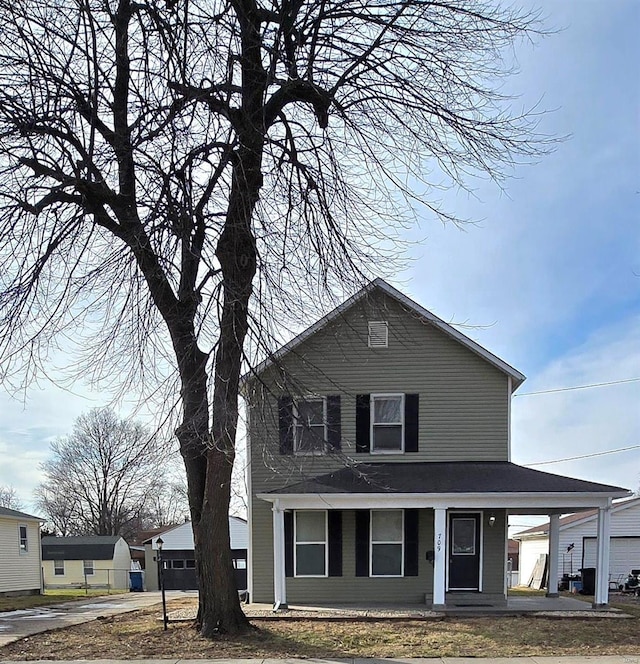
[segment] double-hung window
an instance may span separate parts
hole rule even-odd
[[[94,561],[92,560],[84,560],[83,563],[83,572],[85,576],[93,576],[94,574]]]
[[[327,511],[296,511],[294,522],[295,562],[294,576],[299,577],[327,577],[328,551]]]
[[[19,525],[19,547],[20,553],[28,553],[28,530],[26,525]]]
[[[64,576],[64,560],[55,560],[54,563],[54,575],[57,576]]]
[[[313,455],[326,453],[327,429],[327,406],[326,399],[322,397],[311,397],[294,402],[294,449],[296,453]]]
[[[404,575],[404,510],[372,510],[370,521],[370,577],[398,577]]]
[[[376,453],[395,453],[404,451],[404,394],[372,394],[370,407],[371,417],[371,452]]]

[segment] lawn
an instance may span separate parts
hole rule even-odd
[[[119,591],[111,590],[110,594],[107,590],[88,589],[86,592],[84,589],[63,589],[59,590],[46,590],[44,595],[33,595],[9,597],[0,597],[0,612],[34,608],[69,601],[80,600],[89,597],[118,594],[127,591]]]
[[[194,659],[205,658],[274,658],[297,657],[311,658],[394,657],[485,657],[586,655],[640,655],[640,611],[632,618],[567,618],[513,617],[443,618],[423,620],[364,620],[352,619],[336,621],[280,619],[267,621],[253,620],[254,629],[244,637],[232,638],[222,636],[211,641],[200,638],[189,623],[172,623],[166,633],[162,629],[160,606],[154,606],[144,610],[27,638],[0,649],[0,660],[60,659],[67,660],[116,658],[121,659],[154,658]],[[193,598],[181,598],[170,603],[170,610],[193,605]]]

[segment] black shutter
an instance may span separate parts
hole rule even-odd
[[[361,394],[356,396],[356,452],[363,453],[370,453],[370,394]]]
[[[294,559],[293,522],[294,514],[290,511],[284,511],[284,534],[285,544],[284,548],[285,560],[285,577],[293,577],[294,573]]]
[[[418,413],[419,407],[419,394],[405,394],[405,452],[418,452],[418,431],[419,417]]]
[[[404,535],[405,539],[404,558],[404,576],[418,576],[419,542],[419,511],[416,509],[404,509]]]
[[[331,577],[342,576],[342,511],[338,510],[328,510],[328,556],[329,564],[328,575]]]
[[[327,440],[329,451],[339,451],[341,448],[341,399],[340,395],[329,395],[327,398]]]
[[[280,454],[289,454],[293,453],[293,399],[289,394],[278,398],[279,426],[279,448]]]
[[[355,510],[355,547],[356,559],[355,564],[356,572],[356,576],[369,576],[369,544],[370,514],[369,510]]]

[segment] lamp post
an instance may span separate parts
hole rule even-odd
[[[163,630],[167,631],[168,619],[166,607],[166,599],[163,572],[164,565],[162,557],[162,551],[164,542],[160,536],[156,541],[157,549],[158,551],[157,560],[159,568],[159,581],[162,599],[163,615]]]

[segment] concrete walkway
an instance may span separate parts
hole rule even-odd
[[[332,659],[296,659],[292,658],[284,659],[201,659],[196,660],[180,659],[126,660],[126,664],[640,664],[640,655],[622,655],[620,656],[579,656],[557,657],[539,657],[535,656],[503,658],[469,658],[465,657],[423,658],[406,658],[362,659],[358,658]],[[119,664],[124,660],[92,660],[90,664]],[[86,660],[79,661],[57,660],[55,664],[88,664]],[[44,660],[31,664],[52,664],[52,660]],[[7,660],[0,660],[0,664],[15,664]]]
[[[0,647],[30,635],[89,622],[99,618],[134,611],[161,602],[161,592],[144,592],[91,598],[30,609],[25,609],[0,613]],[[166,593],[168,600],[185,594],[178,591],[170,591]]]

